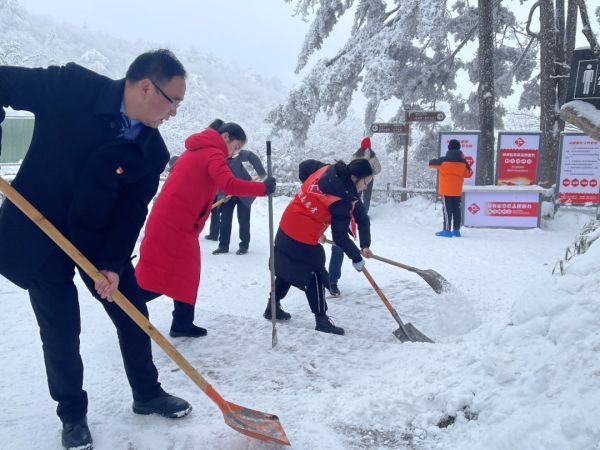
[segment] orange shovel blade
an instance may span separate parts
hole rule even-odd
[[[237,431],[253,438],[282,445],[290,445],[279,419],[276,415],[265,413],[240,406],[230,402],[225,402],[225,404],[221,409],[223,413],[226,424]]]

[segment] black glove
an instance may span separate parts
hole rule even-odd
[[[274,193],[276,189],[276,179],[273,177],[269,177],[264,180],[265,189],[265,195],[270,195]]]

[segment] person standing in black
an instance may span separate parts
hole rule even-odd
[[[0,106],[34,112],[35,120],[32,142],[12,185],[53,224],[100,270],[106,279],[95,283],[80,270],[81,276],[91,293],[99,300],[116,327],[125,370],[133,395],[133,412],[139,414],[158,414],[168,417],[182,417],[191,411],[191,404],[162,390],[152,356],[150,339],[110,298],[117,288],[148,318],[148,310],[134,276],[131,254],[147,213],[147,206],[157,191],[160,176],[169,160],[169,153],[157,128],[176,113],[186,91],[185,68],[169,50],[156,50],[139,55],[129,67],[125,79],[113,80],[73,63],[45,68],[31,68],[0,66]],[[79,349],[80,320],[78,294],[74,281],[75,264],[31,221],[9,201],[4,201],[0,209],[0,273],[10,281],[27,290],[40,330],[50,396],[58,403],[57,414],[63,423],[62,442],[66,448],[89,449],[94,445],[87,423],[88,398],[83,386],[83,365]],[[0,122],[5,118],[4,110],[0,107]]]
[[[219,241],[219,245],[217,249],[213,251],[213,255],[228,253],[230,241],[233,215],[234,208],[237,206],[237,215],[239,226],[240,245],[235,254],[240,255],[247,254],[250,241],[250,226],[251,206],[256,197],[245,197],[233,196],[219,206],[220,221],[218,237]],[[243,164],[245,162],[249,162],[256,172],[259,177],[264,178],[267,174],[258,156],[250,150],[241,150],[238,154],[228,159],[227,162],[232,172],[236,178],[247,180],[252,179]],[[210,234],[212,237],[213,222],[216,217],[211,214],[211,230]]]

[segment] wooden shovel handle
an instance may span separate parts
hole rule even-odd
[[[413,272],[418,272],[421,270],[412,266],[401,263],[384,257],[373,254],[371,257],[374,259],[393,265]]]
[[[164,350],[167,354],[194,382],[203,391],[222,409],[227,403],[202,376],[151,323],[118,289],[112,297],[115,302],[128,316]],[[31,220],[79,266],[95,281],[106,279],[89,260],[56,228],[33,206],[6,181],[0,176],[0,191]]]
[[[230,200],[232,197],[232,195],[228,195],[223,198],[213,203],[211,207],[211,210]],[[256,176],[252,178],[252,181],[258,181],[262,179],[262,177],[260,176]]]
[[[387,258],[372,254],[371,258],[402,268],[410,271],[417,272],[420,270],[412,266],[407,265],[402,263],[391,260]],[[324,242],[335,246],[335,242],[325,237]]]
[[[404,329],[404,324],[400,318],[396,311],[381,290],[367,269],[363,265],[362,271],[374,289],[389,311],[402,329]]]

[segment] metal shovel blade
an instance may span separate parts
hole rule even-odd
[[[224,417],[225,423],[235,430],[253,438],[282,445],[290,445],[279,419],[276,415],[266,413],[250,409],[244,407],[227,401],[222,410]]]
[[[394,336],[402,342],[417,342],[434,343],[434,341],[429,338],[421,332],[415,327],[411,323],[407,323],[393,332]]]
[[[442,275],[435,271],[431,269],[417,269],[415,272],[425,281],[426,281],[431,288],[438,294],[440,294],[445,291],[449,289],[451,285]]]

